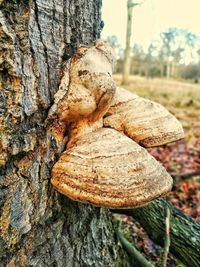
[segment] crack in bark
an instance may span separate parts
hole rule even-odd
[[[48,88],[48,92],[49,90],[49,86],[50,72],[49,68],[48,55],[48,50],[43,39],[42,29],[41,28],[39,20],[39,10],[37,2],[37,0],[33,0],[35,4],[35,10],[34,8],[35,14],[35,20],[37,24],[38,29],[40,37],[40,40],[43,46],[44,50],[45,61],[47,70],[47,74]]]

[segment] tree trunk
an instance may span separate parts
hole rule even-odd
[[[131,210],[118,210],[117,212],[122,214],[126,214],[131,216],[137,220],[143,227],[149,235],[152,240],[161,245],[163,245],[165,236],[165,209],[168,205],[171,214],[170,219],[170,240],[171,238],[170,252],[175,255],[178,259],[182,260],[187,266],[198,267],[200,266],[200,225],[182,213],[181,211],[174,207],[168,202],[164,199],[161,198],[144,207],[138,208]]]
[[[52,137],[46,130],[45,126],[48,110],[53,103],[53,97],[58,88],[62,76],[63,62],[71,56],[79,44],[88,44],[99,37],[102,23],[100,14],[101,0],[52,0],[48,1],[40,0],[25,1],[9,0],[0,0],[0,130],[0,222],[0,266],[82,266],[124,266],[124,256],[114,234],[111,218],[108,210],[93,207],[84,204],[76,203],[62,196],[53,189],[50,183],[50,171],[52,166],[58,158],[64,146],[58,147]]]
[[[130,72],[130,61],[131,63],[130,54],[130,43],[131,39],[132,25],[132,11],[134,6],[132,2],[132,0],[127,0],[127,18],[126,35],[126,45],[124,53],[123,71],[122,80],[122,84],[127,84]]]
[[[134,1],[132,0],[127,0],[127,17],[126,34],[126,45],[124,53],[123,71],[122,76],[122,84],[127,84],[129,79],[131,64],[131,54],[130,56],[131,48],[131,44],[130,46],[132,31],[132,24],[133,8],[138,5],[140,4],[138,3],[134,3]]]

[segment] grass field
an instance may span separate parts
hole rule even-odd
[[[136,93],[141,96],[145,97],[158,102],[165,106],[169,110],[180,120],[184,128],[186,134],[186,138],[196,137],[200,139],[200,84],[195,84],[179,81],[163,79],[156,78],[152,79],[148,79],[143,77],[131,76],[129,84],[123,87],[127,88],[127,89]],[[114,78],[117,84],[120,85],[121,79],[121,75],[115,75]]]

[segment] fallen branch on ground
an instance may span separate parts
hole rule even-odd
[[[116,230],[117,235],[119,240],[124,248],[130,256],[131,256],[138,262],[140,266],[147,267],[153,267],[153,265],[148,261],[146,259],[130,242],[125,238],[119,230]]]
[[[161,198],[152,202],[146,206],[134,209],[120,210],[111,210],[114,212],[120,214],[125,214],[131,216],[138,221],[148,234],[149,236],[154,242],[163,246],[164,242],[165,231],[165,227],[164,223],[165,217],[164,211],[165,207],[169,208],[171,214],[170,227],[170,235],[171,239],[170,252],[188,266],[199,267],[200,265],[200,225],[184,214],[163,198]]]
[[[200,175],[200,171],[195,171],[197,172],[188,173],[180,175],[172,175],[173,178],[177,180],[185,180],[190,178],[196,176]]]

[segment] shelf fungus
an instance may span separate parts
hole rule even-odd
[[[105,116],[104,121],[104,126],[113,128],[125,134],[138,143],[146,147],[151,147],[158,146],[173,142],[182,139],[184,135],[183,129],[181,123],[165,108],[161,105],[157,103],[141,97],[128,91],[125,89],[118,87],[115,96],[111,105],[108,111]]]
[[[108,43],[98,39],[93,47],[87,48],[79,48],[77,52],[71,59],[65,72],[59,89],[55,99],[55,103],[52,107],[49,113],[50,118],[56,117],[58,127],[65,125],[69,132],[68,137],[67,147],[53,167],[51,174],[51,182],[56,189],[61,193],[76,201],[88,203],[98,206],[113,208],[132,208],[146,204],[158,197],[164,195],[171,190],[172,184],[172,179],[161,164],[150,155],[145,148],[136,143],[148,139],[148,143],[156,144],[181,138],[181,128],[175,118],[159,105],[129,93],[116,87],[112,79],[112,70],[115,60],[115,55],[111,47]],[[124,108],[130,107],[132,113],[141,113],[134,119],[135,125],[130,127],[130,132],[124,131],[125,127],[123,120],[131,125],[133,118],[127,111],[125,112]],[[150,119],[150,124],[153,123],[158,128],[154,131],[147,131],[148,122],[142,123],[145,119],[144,114]],[[171,126],[180,130],[174,129],[174,134],[175,138],[170,137],[168,120],[171,120]],[[113,125],[107,121],[118,114],[119,114]],[[162,123],[164,118],[168,126],[159,128],[157,124]],[[107,116],[104,119],[104,125],[108,126],[113,128],[103,128],[103,116]],[[162,135],[158,132],[162,128]],[[144,136],[143,132],[149,132]],[[160,118],[157,114],[161,112]],[[133,135],[135,131],[137,138]],[[158,139],[153,142],[153,138]],[[58,133],[59,129],[54,131]],[[139,138],[141,132],[141,138]]]
[[[74,200],[93,204],[93,205],[111,208],[129,208],[143,205],[160,196],[165,194],[171,189],[172,183],[172,179],[161,164],[156,161],[147,151],[129,138],[113,129],[102,128],[88,134],[82,135],[76,143],[76,145],[65,151],[61,156],[59,160],[54,166],[52,170],[52,178],[51,182],[58,191]]]

